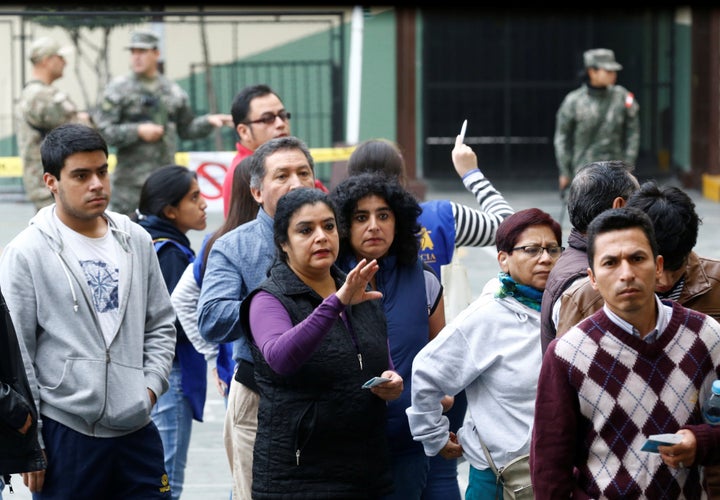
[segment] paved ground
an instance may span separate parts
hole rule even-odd
[[[205,422],[194,424],[183,496],[183,500],[227,500],[230,489],[230,474],[222,444],[222,424],[224,416],[224,404],[222,398],[211,387],[205,409]],[[703,221],[696,250],[701,255],[720,259],[720,247],[717,236],[720,231],[720,204],[702,197],[700,191],[690,190],[689,194],[694,199]],[[498,186],[515,210],[533,207],[541,208],[557,218],[561,215],[561,205],[557,192],[545,187],[528,187]],[[34,212],[32,206],[16,195],[0,194],[0,210],[3,220],[0,226],[0,248],[25,226]],[[471,248],[461,249],[461,259],[468,269],[473,293],[479,294],[484,283],[498,272],[494,248]],[[472,206],[476,205],[474,198],[454,182],[440,185],[436,184],[428,186],[427,197],[431,199],[449,199]],[[5,499],[28,500],[32,497],[28,490],[22,485],[19,476],[14,476],[15,494],[10,496],[6,488]],[[208,231],[216,229],[222,220],[220,214],[211,214],[208,223]],[[459,478],[463,490],[467,482],[467,463],[459,467]],[[195,248],[199,248],[203,235],[194,231],[190,236]],[[569,229],[567,214],[563,214],[563,238],[567,238]]]

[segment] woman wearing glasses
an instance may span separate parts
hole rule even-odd
[[[449,459],[463,455],[471,466],[465,499],[502,498],[502,493],[486,457],[480,440],[485,443],[497,469],[516,458],[529,453],[537,383],[542,359],[540,345],[540,304],[548,275],[563,251],[561,227],[550,215],[536,208],[531,208],[509,215],[499,226],[496,236],[500,274],[485,287],[484,293],[440,332],[437,337],[420,351],[413,361],[411,381],[412,403],[407,413],[414,438],[422,442],[427,456],[439,455]],[[467,393],[468,407],[465,422],[456,435],[449,431],[447,418],[443,414],[441,400],[445,394],[453,395],[463,390]]]

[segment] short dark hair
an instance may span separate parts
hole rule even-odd
[[[314,188],[306,188],[293,189],[281,197],[278,201],[276,211],[273,222],[274,236],[274,241],[277,252],[277,257],[284,262],[287,262],[287,255],[281,246],[289,241],[289,228],[290,220],[295,213],[301,208],[306,205],[314,205],[318,203],[322,203],[329,207],[335,217],[336,215],[335,207],[329,195],[321,190]]]
[[[649,216],[653,224],[659,252],[663,257],[665,269],[674,271],[680,269],[685,263],[687,257],[697,243],[698,230],[701,220],[695,209],[695,205],[690,196],[678,187],[670,186],[661,188],[653,181],[646,181],[628,200],[626,206],[638,208]]]
[[[377,173],[389,176],[397,179],[403,186],[406,182],[405,164],[400,150],[398,146],[385,139],[371,139],[363,142],[356,147],[348,160],[347,165],[348,176],[351,176],[363,173]]]
[[[397,257],[398,262],[402,264],[413,264],[418,260],[419,240],[418,236],[421,228],[418,218],[422,210],[414,196],[403,188],[397,180],[378,174],[365,173],[349,177],[336,186],[331,195],[337,209],[339,236],[340,234],[341,255],[346,256],[354,253],[350,243],[350,228],[359,200],[368,196],[375,195],[384,199],[389,205],[395,216],[395,238],[388,252]]]
[[[519,239],[521,233],[531,226],[546,226],[551,229],[556,238],[558,245],[562,245],[562,232],[560,224],[547,213],[537,208],[531,208],[515,212],[504,219],[500,224],[496,232],[496,247],[498,251],[504,251],[511,254]]]
[[[573,179],[569,189],[567,206],[570,223],[578,232],[585,233],[590,222],[600,213],[612,207],[613,200],[618,197],[627,200],[631,194],[637,190],[639,186],[638,181],[632,173],[635,167],[622,161],[600,161],[587,164],[580,169]]]
[[[314,161],[310,152],[306,144],[298,138],[293,136],[285,136],[271,139],[260,146],[253,154],[253,159],[250,168],[250,187],[259,190],[262,186],[262,181],[266,173],[266,169],[265,164],[267,157],[280,150],[291,150],[296,149],[302,151],[306,158],[312,171],[314,172]]]
[[[101,134],[95,128],[76,123],[67,123],[53,129],[47,134],[40,147],[40,151],[44,172],[49,173],[59,180],[61,171],[67,158],[75,153],[102,151],[108,157],[108,146]]]
[[[141,190],[138,211],[141,215],[154,215],[165,219],[164,208],[168,206],[177,206],[190,190],[193,180],[197,180],[197,173],[184,166],[171,164],[161,167],[151,172],[143,184]]]
[[[635,228],[641,229],[645,234],[652,251],[653,257],[657,257],[659,253],[652,222],[650,218],[645,213],[638,209],[633,207],[623,207],[607,210],[598,215],[590,224],[587,231],[587,253],[589,266],[594,272],[594,257],[596,252],[595,243],[597,237],[602,234],[613,231]]]
[[[247,121],[250,108],[251,101],[258,97],[262,97],[266,95],[273,94],[279,97],[268,85],[262,84],[248,85],[240,91],[234,98],[231,107],[231,113],[235,129],[240,124]]]

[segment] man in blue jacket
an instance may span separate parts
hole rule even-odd
[[[198,325],[202,337],[211,342],[234,342],[233,356],[238,364],[229,390],[224,439],[233,478],[233,498],[251,498],[253,451],[257,426],[257,414],[259,399],[258,389],[255,382],[253,358],[240,322],[240,305],[246,296],[263,281],[276,253],[273,238],[273,219],[279,198],[291,190],[302,187],[314,187],[314,162],[306,145],[295,136],[273,138],[255,150],[250,171],[250,188],[254,198],[260,206],[256,219],[241,225],[216,240],[208,257],[198,305]]]

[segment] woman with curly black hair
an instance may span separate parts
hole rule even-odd
[[[363,259],[378,261],[379,269],[370,283],[373,289],[383,293],[382,302],[388,325],[388,336],[392,361],[396,371],[407,381],[410,377],[413,358],[444,326],[445,322],[442,286],[438,276],[418,258],[420,225],[417,220],[422,210],[415,198],[394,179],[378,174],[360,174],[348,178],[336,187],[332,194],[337,210],[341,246],[338,265],[347,272]],[[386,429],[392,455],[392,465],[395,488],[394,495],[383,497],[407,500],[420,499],[426,481],[429,463],[421,444],[412,439],[405,410],[410,404],[411,385],[406,383],[401,398],[388,403],[388,418]]]

